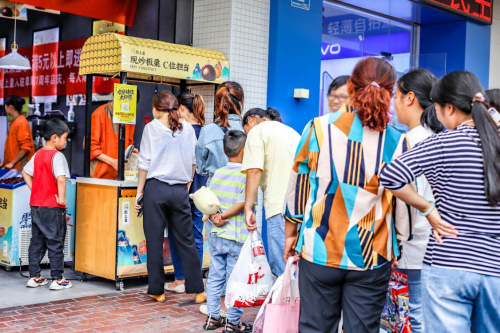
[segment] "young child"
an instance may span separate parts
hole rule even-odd
[[[58,119],[50,119],[43,124],[44,138],[46,142],[44,148],[40,149],[26,165],[22,172],[25,182],[31,190],[30,200],[32,223],[32,235],[29,248],[29,267],[30,279],[26,286],[34,288],[48,284],[48,280],[41,276],[40,263],[47,249],[50,263],[52,281],[49,290],[59,290],[71,288],[72,283],[63,278],[64,266],[64,243],[67,226],[66,221],[66,178],[70,177],[68,165],[64,156],[60,151],[65,147],[69,130],[66,124]]]
[[[217,196],[221,204],[221,214],[210,215],[210,220],[213,224],[212,229],[208,230],[210,258],[211,258],[210,271],[206,288],[208,315],[204,328],[206,330],[213,330],[225,326],[223,332],[252,332],[252,325],[240,321],[243,312],[242,308],[228,308],[226,321],[221,315],[221,296],[224,292],[224,288],[239,256],[243,244],[248,236],[248,231],[245,224],[244,211],[246,175],[241,172],[244,147],[246,140],[246,134],[236,130],[230,130],[224,136],[223,145],[224,151],[230,162],[224,167],[216,170],[211,181],[210,188]]]

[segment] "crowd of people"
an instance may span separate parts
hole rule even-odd
[[[184,92],[177,97],[167,91],[158,92],[152,103],[154,120],[145,126],[139,149],[139,176],[135,209],[143,210],[148,259],[149,296],[160,303],[166,300],[165,292],[196,294],[195,300],[206,315],[205,331],[224,327],[224,332],[252,332],[252,323],[241,322],[242,308],[224,308],[226,284],[250,231],[257,230],[256,207],[259,187],[262,191],[267,230],[268,258],[273,275],[280,276],[289,257],[296,256],[300,270],[299,286],[301,298],[299,332],[337,332],[342,316],[344,333],[378,332],[392,268],[408,276],[411,321],[413,332],[496,332],[500,324],[500,147],[499,120],[500,90],[485,91],[474,74],[463,71],[453,72],[438,80],[432,73],[422,69],[410,71],[398,79],[394,68],[384,59],[370,57],[359,61],[351,75],[335,78],[328,91],[330,114],[312,119],[300,134],[285,124],[276,110],[256,108],[244,111],[244,88],[233,80],[221,84],[216,92],[214,123],[205,125],[205,106],[202,96]],[[29,186],[33,186],[32,207],[48,207],[37,212],[38,220],[50,219],[57,222],[50,230],[39,230],[38,244],[30,245],[30,282],[33,287],[49,283],[41,275],[37,262],[49,234],[61,232],[60,219],[53,217],[64,207],[62,182],[67,172],[67,162],[61,160],[59,168],[49,168],[51,161],[64,144],[68,129],[59,123],[47,122],[47,146],[25,166],[23,174]],[[7,110],[14,116],[17,138],[11,137],[7,143],[4,164],[14,167],[33,151],[23,136],[24,119],[20,115],[21,99],[6,99]],[[222,209],[203,223],[201,213],[188,196],[206,185],[219,199]],[[166,285],[163,263],[163,239],[165,228],[168,232],[175,275],[175,282]],[[98,163],[94,172],[115,173],[114,160],[102,147],[93,151]],[[206,289],[202,277],[203,229],[209,241],[210,267]],[[390,126],[392,101],[400,122],[410,128],[405,134]],[[60,290],[69,286],[55,264],[53,276]],[[103,125],[110,107],[108,103],[93,120]],[[50,261],[60,262],[58,250],[49,248]],[[34,231],[45,227],[34,220]],[[36,184],[53,184],[45,189]]]

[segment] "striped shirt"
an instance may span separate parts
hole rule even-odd
[[[483,159],[479,136],[476,127],[461,125],[457,129],[438,134],[424,141],[400,157],[384,169],[381,178],[382,184],[387,188],[393,190],[401,189],[421,175],[425,175],[432,188],[437,207],[443,220],[453,225],[460,233],[458,237],[444,237],[444,244],[439,244],[431,233],[423,263],[436,267],[463,270],[491,276],[500,276],[500,207],[494,208],[487,203],[484,186]]]
[[[220,201],[222,214],[235,204],[245,202],[246,175],[241,171],[242,164],[238,163],[229,162],[226,166],[216,170],[211,180],[210,188]],[[248,232],[244,218],[244,210],[229,218],[227,223],[221,227],[213,226],[211,232],[222,238],[235,241],[239,243],[243,244],[248,236]]]

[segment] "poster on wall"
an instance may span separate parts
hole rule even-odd
[[[4,105],[4,70],[2,69],[0,69],[0,105]],[[5,55],[6,45],[6,38],[4,37],[5,38],[0,38],[0,58],[4,56]]]
[[[97,21],[93,21],[93,36],[98,35],[109,32],[116,33],[124,35],[125,33],[125,25],[109,21],[103,20],[95,20]]]
[[[32,72],[32,96],[36,104],[37,103],[57,103],[58,73],[58,59],[59,37],[59,27],[55,28],[39,31],[33,33],[33,49]]]
[[[11,251],[13,239],[13,234],[12,215],[13,191],[6,189],[0,189],[0,256],[0,262],[4,264],[9,264],[12,260]]]
[[[25,5],[23,4],[16,3],[2,0],[1,2],[0,0],[0,18],[6,18],[20,20],[27,21],[27,10]]]
[[[54,14],[60,15],[60,11],[49,9],[44,8],[30,5],[25,5],[26,8],[32,10],[44,12]]]
[[[115,84],[114,89],[114,97],[113,120],[113,124],[130,124],[135,125],[136,123],[137,89],[137,86],[124,84]]]

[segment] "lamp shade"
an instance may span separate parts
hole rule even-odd
[[[19,54],[17,48],[12,48],[12,52],[4,56],[5,57],[0,58],[0,68],[6,69],[21,70],[26,70],[31,69],[30,63],[28,59]]]

